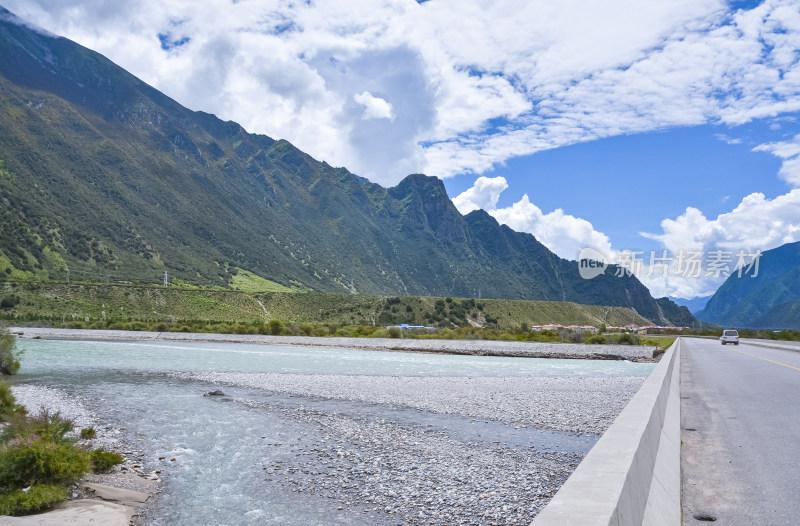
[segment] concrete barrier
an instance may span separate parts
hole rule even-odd
[[[680,490],[680,358],[681,338],[670,347],[636,394],[549,503],[534,519],[531,526],[598,526],[681,525]]]

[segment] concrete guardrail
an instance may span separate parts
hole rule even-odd
[[[679,337],[670,348],[636,394],[583,460],[546,507],[534,519],[531,526],[616,526],[663,525],[677,526],[681,524],[680,484],[680,351],[682,344]]]

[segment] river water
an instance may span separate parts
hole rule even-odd
[[[254,373],[287,373],[307,375],[342,375],[518,378],[523,377],[592,377],[647,376],[654,365],[617,361],[540,359],[464,356],[328,348],[214,343],[45,340],[24,340],[19,343],[24,351],[19,381],[56,387],[87,400],[91,410],[116,427],[125,426],[125,441],[130,447],[143,452],[145,470],[162,469],[163,488],[146,518],[148,523],[162,525],[197,524],[355,525],[403,523],[400,516],[387,515],[382,510],[344,501],[343,494],[307,491],[298,493],[291,477],[276,474],[283,466],[310,455],[331,437],[318,422],[330,413],[350,422],[369,419],[415,430],[434,431],[468,444],[501,444],[509,448],[538,448],[578,458],[586,453],[598,436],[589,434],[577,435],[536,428],[517,429],[501,423],[376,404],[298,396],[240,387],[224,387],[225,397],[205,397],[201,395],[218,386],[177,376],[175,372],[224,371]],[[310,460],[303,465],[308,476],[319,476],[327,468],[325,460]]]

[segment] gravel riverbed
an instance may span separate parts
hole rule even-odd
[[[236,397],[235,402],[281,414],[283,418],[308,424],[313,438],[300,437],[292,442],[269,444],[283,455],[261,466],[269,484],[279,484],[298,494],[334,499],[338,512],[362,515],[368,524],[385,524],[380,518],[397,519],[386,524],[453,525],[527,524],[556,492],[578,464],[590,446],[608,426],[642,384],[643,377],[553,377],[491,378],[392,377],[333,375],[201,372],[168,374],[184,379],[206,382],[222,392],[233,387],[255,389],[294,397],[295,403],[268,403]],[[526,441],[525,431],[534,431],[551,429],[548,446]],[[563,439],[577,435],[587,436],[587,450],[577,451]],[[321,400],[348,401],[355,405],[325,405]],[[510,436],[503,428],[515,429]]]
[[[642,384],[644,377],[517,377],[495,378],[407,377],[215,372],[173,373],[177,377],[210,382],[214,384],[256,388],[279,393],[399,406],[443,414],[455,414],[474,419],[486,419],[522,427],[534,427],[574,433],[602,433],[619,413]]]

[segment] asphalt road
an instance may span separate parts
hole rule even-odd
[[[682,500],[684,526],[710,524],[709,520],[697,520],[701,517],[715,517],[715,524],[755,526],[800,525],[800,352],[760,347],[743,342],[739,345],[721,345],[719,341],[687,338],[683,342],[681,370]]]

